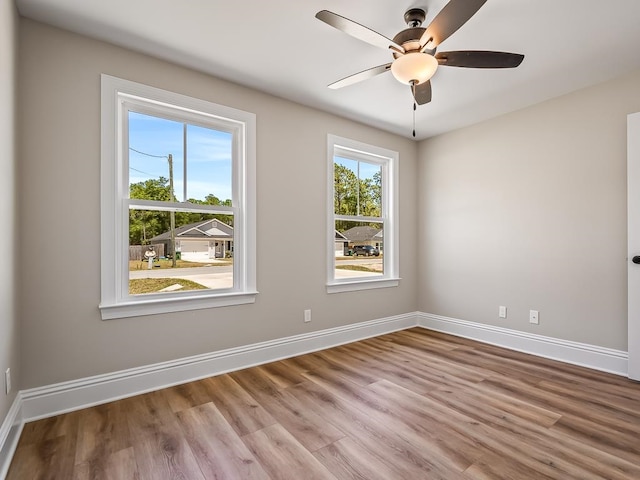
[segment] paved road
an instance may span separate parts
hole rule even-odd
[[[150,270],[146,268],[130,271],[130,279],[149,278],[167,278],[186,279],[200,284],[212,289],[229,288],[233,286],[233,265],[215,266],[206,266],[198,267],[167,269],[154,268]],[[340,265],[360,265],[381,264],[382,258],[373,257],[363,258],[350,258],[343,260],[340,259],[336,262]],[[378,273],[336,269],[336,278],[355,277],[363,277],[379,275]]]
[[[232,273],[233,269],[233,265],[229,265],[225,266],[212,266],[192,267],[186,268],[166,269],[154,268],[150,270],[146,268],[139,270],[130,270],[130,278],[140,278],[179,277],[183,278],[187,276],[206,274]]]

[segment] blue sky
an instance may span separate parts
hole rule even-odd
[[[213,194],[221,200],[231,199],[232,175],[232,162],[231,158],[232,134],[194,125],[187,125],[187,169],[186,178],[187,194],[185,199],[183,191],[184,187],[183,123],[133,112],[129,112],[129,147],[149,155],[129,150],[129,173],[130,183],[137,183],[151,178],[156,179],[162,176],[169,179],[168,154],[173,155],[174,190],[177,200],[182,201],[191,198],[203,200],[207,194]],[[161,156],[165,158],[156,158],[148,155]]]
[[[374,174],[381,171],[380,165],[349,159],[337,156],[334,157],[334,162],[347,168],[353,171],[357,178],[358,176],[358,162],[359,164],[359,179],[373,179]]]

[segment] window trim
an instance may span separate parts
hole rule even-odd
[[[398,173],[399,153],[391,150],[335,135],[329,134],[327,138],[327,234],[326,238],[327,250],[327,293],[337,293],[381,288],[398,287],[400,279],[399,275],[399,244],[398,221],[399,210],[398,199]],[[349,153],[351,158],[362,161],[378,163],[382,166],[382,217],[373,219],[377,221],[382,220],[384,235],[383,275],[376,277],[356,277],[339,279],[335,279],[335,225],[336,217],[343,217],[334,213],[334,159],[337,149]],[[366,222],[369,217],[363,217],[357,219]]]
[[[103,74],[101,78],[101,301],[99,307],[103,320],[253,303],[257,295],[256,278],[256,115],[244,111]],[[212,118],[232,123],[237,133],[234,148],[238,149],[239,160],[234,162],[233,200],[238,206],[234,212],[235,252],[241,252],[234,259],[234,288],[221,291],[203,291],[155,296],[130,297],[122,292],[128,262],[124,261],[125,256],[124,245],[128,246],[128,236],[123,237],[128,228],[128,186],[121,157],[126,139],[119,134],[122,119],[121,108],[132,99],[183,112],[185,116],[206,114]]]

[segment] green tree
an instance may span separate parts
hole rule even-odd
[[[376,172],[372,178],[359,179],[353,170],[334,162],[334,210],[335,214],[342,215],[365,216],[377,217],[381,216],[381,197],[382,189],[380,172]],[[354,226],[352,222],[340,221],[336,221],[336,228],[340,231],[346,230]]]
[[[372,178],[359,179],[359,195],[360,215],[375,217],[381,217],[381,205],[382,189],[380,172],[379,171],[374,174]]]
[[[169,217],[167,212],[163,212],[143,210],[129,210],[129,241],[130,245],[144,245],[149,243],[149,239],[170,229]],[[130,185],[130,197],[136,199],[169,201],[171,197],[167,178],[163,177],[156,179],[150,179]]]
[[[169,180],[162,176],[157,179],[149,179],[142,182],[131,184],[130,189],[130,197],[136,199],[166,201],[170,201],[171,197],[171,193],[169,187]]]
[[[228,225],[233,227],[233,215],[216,214],[212,215],[207,213],[187,212],[178,212],[176,215],[176,225],[180,226],[216,218]],[[213,194],[206,195],[204,200],[193,199],[193,198],[188,199],[188,203],[204,205],[217,205],[232,206],[232,200],[229,199],[222,201]]]
[[[351,169],[334,162],[334,211],[336,214],[349,215],[357,215],[358,191],[358,180],[356,175]]]

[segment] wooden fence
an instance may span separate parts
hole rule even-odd
[[[130,245],[129,248],[129,261],[140,261],[145,260],[144,253],[148,249],[149,245]],[[165,256],[165,244],[153,244],[154,249],[156,253],[156,258],[163,257]]]

